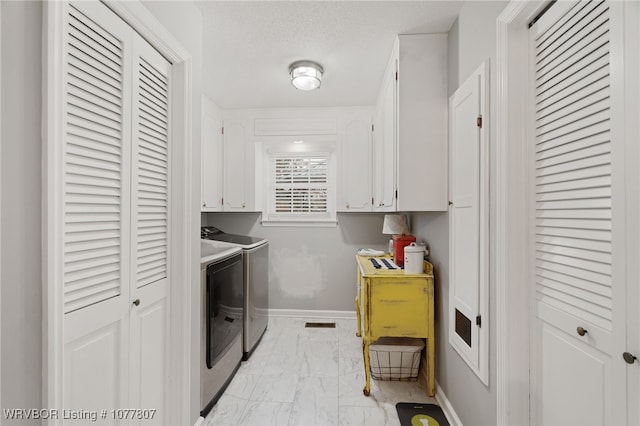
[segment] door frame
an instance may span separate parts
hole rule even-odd
[[[531,95],[527,80],[529,73],[528,23],[548,5],[550,1],[512,0],[496,21],[497,36],[496,199],[496,299],[497,345],[497,425],[529,424],[530,401],[529,396],[530,383],[529,368],[533,360],[530,353],[531,307],[530,299],[532,291],[527,282],[533,274],[530,260],[532,254],[530,206],[530,199],[527,193],[531,180],[528,164],[530,153],[526,143],[531,139],[531,126],[526,122],[531,115],[528,101]],[[619,299],[615,302],[618,312],[634,315],[632,320],[627,319],[627,327],[637,323],[637,309],[640,291],[637,286],[640,269],[636,264],[640,246],[637,238],[640,228],[633,219],[638,217],[640,209],[640,174],[636,166],[640,153],[636,140],[640,125],[640,103],[638,99],[640,80],[637,76],[640,58],[637,23],[640,11],[636,4],[612,2],[613,17],[624,22],[623,28],[612,28],[612,35],[620,44],[611,52],[617,56],[612,60],[617,72],[612,78],[612,90],[618,90],[618,100],[612,107],[624,111],[612,120],[612,131],[624,138],[616,159],[627,183],[618,217],[629,235],[621,251],[626,251],[621,262],[623,270],[618,270],[620,276],[626,277],[627,306]],[[636,324],[635,329],[629,328],[625,347],[618,346],[614,351],[640,353],[640,328]],[[640,387],[640,374],[627,372],[628,389],[637,392]],[[627,413],[633,421],[640,417],[640,412],[631,412],[630,406]]]
[[[192,283],[200,282],[196,254],[197,219],[193,213],[198,211],[198,197],[193,197],[192,154],[193,150],[192,131],[192,56],[140,1],[109,0],[104,3],[144,38],[172,64],[172,140],[183,143],[172,143],[170,161],[172,172],[171,191],[169,249],[174,255],[168,258],[168,268],[171,285],[170,296],[170,328],[169,379],[167,387],[167,424],[190,424],[192,395],[191,370],[192,349],[191,340],[191,293]],[[60,186],[62,157],[60,148],[61,144],[62,109],[58,107],[63,99],[63,87],[59,83],[63,74],[62,46],[64,33],[63,18],[64,2],[44,2],[43,7],[43,154],[42,158],[43,174],[42,223],[43,229],[43,307],[43,372],[42,401],[45,408],[61,408],[63,358],[62,295],[55,280],[62,274],[59,266],[61,253],[57,245],[62,236],[61,221],[63,210],[54,193]]]
[[[531,249],[530,222],[528,189],[530,185],[529,149],[527,143],[531,137],[527,120],[530,116],[530,91],[527,82],[529,75],[529,44],[528,23],[550,2],[530,0],[512,0],[498,17],[496,23],[497,40],[496,55],[496,194],[496,326],[497,363],[496,380],[498,425],[529,424],[530,355],[531,295],[529,284],[531,265],[530,259]]]

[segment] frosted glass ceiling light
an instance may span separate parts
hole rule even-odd
[[[289,69],[292,80],[292,85],[300,90],[308,91],[316,89],[320,87],[323,72],[324,71],[321,65],[311,61],[299,61],[292,64]]]

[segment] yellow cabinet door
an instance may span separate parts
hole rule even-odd
[[[407,278],[401,279],[389,277],[378,279],[370,286],[369,308],[376,314],[367,316],[370,321],[371,336],[389,336],[422,337],[428,334],[429,312],[423,307],[428,306],[428,286],[425,279],[419,278]]]

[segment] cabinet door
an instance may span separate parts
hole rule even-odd
[[[376,315],[369,315],[370,329],[373,336],[421,337],[428,335],[429,313],[427,308],[429,295],[432,291],[426,278],[419,277],[415,278],[411,277],[399,278],[377,278],[371,281],[369,290],[370,294],[370,310]]]
[[[202,211],[218,211],[222,210],[223,186],[223,150],[222,121],[215,105],[207,98],[203,96],[202,105],[202,206]]]
[[[342,129],[341,168],[341,199],[338,205],[338,210],[347,212],[352,211],[371,211],[372,203],[371,186],[371,115],[364,115],[347,119]]]
[[[387,73],[387,74],[376,110],[376,117],[374,137],[374,186],[374,209],[380,211],[391,211],[395,209],[396,176],[395,163],[396,125],[396,88],[395,69]]]
[[[224,177],[223,181],[224,193],[224,211],[246,211],[250,210],[248,199],[248,185],[251,180],[248,175],[248,151],[247,146],[251,133],[251,123],[247,120],[225,120],[224,125],[224,164],[223,171]]]

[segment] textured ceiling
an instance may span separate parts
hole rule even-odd
[[[448,32],[463,3],[455,1],[203,1],[197,3],[203,13],[204,29],[204,42],[203,83],[205,92],[222,108],[277,107],[317,107],[373,105],[396,34]],[[304,59],[312,60],[321,64],[325,70],[321,89],[310,92],[297,91],[291,84],[287,69],[292,62]]]

